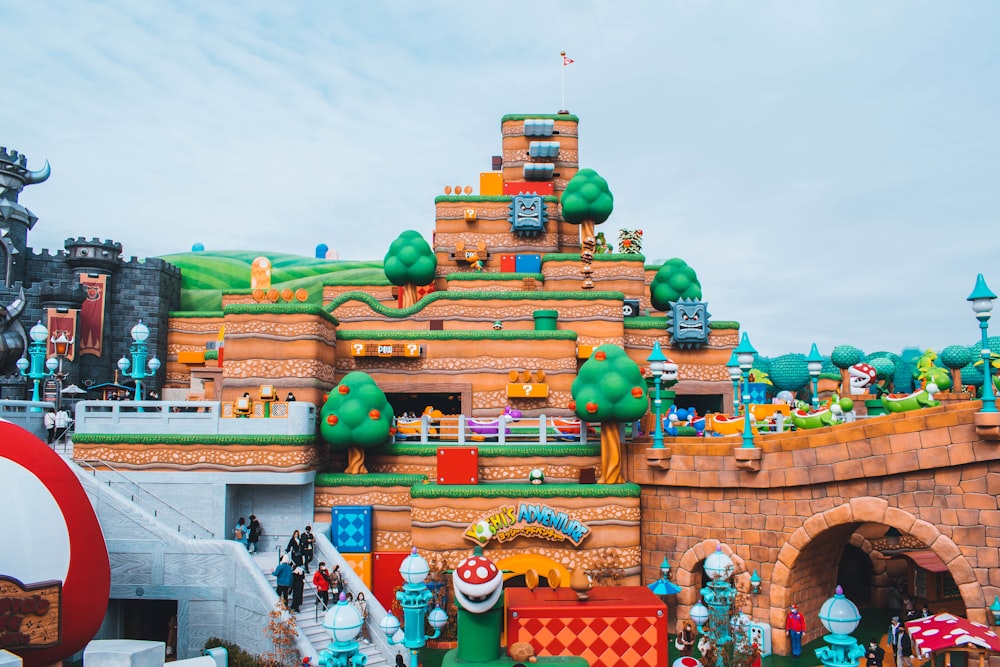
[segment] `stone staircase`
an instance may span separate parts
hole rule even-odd
[[[312,583],[312,576],[320,559],[315,558],[310,565],[310,572],[306,576],[302,602],[299,612],[294,614],[298,631],[314,648],[317,656],[331,643],[331,637],[322,625],[325,611]],[[388,657],[380,645],[385,641],[367,642],[362,639],[363,635],[358,638],[361,651],[367,658],[366,667],[389,667],[394,664],[394,656]],[[273,589],[276,585],[276,579],[272,573],[278,562],[278,551],[253,554],[253,559]],[[373,632],[378,632],[378,628],[369,617],[365,627],[369,638]],[[368,599],[372,599],[372,593],[366,590],[364,595]],[[336,604],[331,594],[330,604]],[[330,560],[324,556],[323,560],[327,560],[329,565]],[[349,582],[344,583],[350,588]]]

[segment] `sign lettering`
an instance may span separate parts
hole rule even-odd
[[[53,581],[29,585],[25,585],[16,579],[10,577],[0,576],[0,649],[12,649],[28,647],[38,648],[56,645],[60,642],[60,617],[61,583]]]
[[[542,504],[527,503],[522,501],[517,507],[505,505],[485,515],[482,519],[471,524],[463,535],[480,546],[485,546],[492,538],[502,543],[511,541],[519,537],[531,537],[554,541],[568,541],[577,547],[590,532],[590,528],[564,511]]]

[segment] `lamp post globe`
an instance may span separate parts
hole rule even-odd
[[[689,613],[692,621],[694,621],[700,633],[703,626],[707,621],[709,617],[709,610],[700,598],[699,601],[693,606],[691,608]]]
[[[849,634],[856,629],[861,619],[857,606],[844,596],[842,587],[838,585],[833,596],[824,602],[819,613],[819,619],[826,630],[830,633],[823,638],[828,645],[815,650],[817,656],[825,667],[842,667],[849,664],[856,665],[859,659],[865,655],[865,649]]]
[[[329,634],[332,642],[320,652],[319,663],[320,667],[331,667],[364,664],[364,657],[360,650],[356,638],[363,628],[364,620],[360,613],[353,605],[348,603],[345,594],[341,592],[337,603],[330,606],[323,617],[322,626]]]
[[[992,379],[991,361],[992,357],[988,344],[988,323],[997,295],[989,289],[982,274],[978,274],[974,290],[967,298],[979,322],[982,344],[983,382],[982,399],[983,405],[982,412],[997,412],[995,394]]]

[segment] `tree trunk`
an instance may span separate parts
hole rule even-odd
[[[601,422],[601,456],[602,470],[598,483],[607,484],[619,484],[625,482],[621,467],[622,462],[620,429],[620,424],[616,422]],[[581,424],[584,429],[586,424]]]
[[[417,285],[413,284],[407,284],[401,287],[402,295],[401,308],[407,308],[415,304],[418,300],[417,289]]]
[[[582,286],[583,289],[592,289],[594,286],[592,278],[593,270],[591,266],[596,245],[595,224],[593,220],[588,219],[581,222],[581,245],[582,243],[581,258],[583,279]]]
[[[840,369],[841,379],[841,389],[840,396],[851,396],[851,391],[849,381],[849,376],[848,369]]]
[[[364,450],[356,446],[352,445],[348,447],[348,464],[345,470],[345,474],[365,474],[368,472],[365,464],[365,457]]]

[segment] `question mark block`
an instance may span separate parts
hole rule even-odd
[[[547,383],[508,383],[506,394],[508,398],[547,398],[549,394],[549,389]]]

